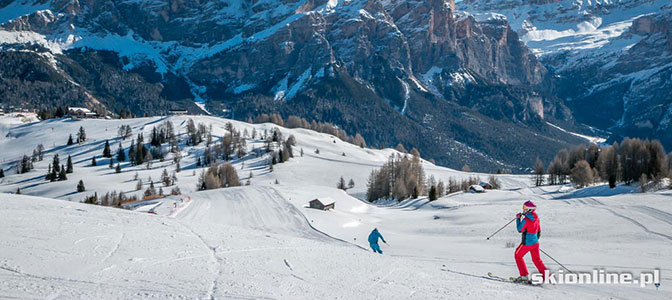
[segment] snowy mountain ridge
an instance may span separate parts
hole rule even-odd
[[[669,1],[653,0],[588,1],[574,0],[542,1],[499,0],[467,0],[459,3],[459,8],[475,13],[494,12],[506,15],[511,27],[518,32],[525,43],[558,78],[558,94],[573,111],[579,122],[614,132],[613,140],[628,136],[639,136],[659,139],[668,145],[671,138],[669,121],[672,117],[672,30],[672,5]],[[594,111],[595,105],[604,109]]]
[[[439,163],[459,167],[471,153],[477,153],[480,161],[473,166],[480,169],[512,168],[518,170],[526,168],[535,158],[527,157],[524,163],[508,154],[526,147],[540,148],[542,157],[550,157],[555,150],[576,143],[577,139],[545,125],[547,121],[574,129],[578,128],[569,109],[552,94],[552,79],[547,70],[523,44],[502,18],[491,18],[452,10],[449,0],[400,1],[357,0],[343,1],[213,1],[203,5],[190,2],[136,1],[41,1],[17,0],[7,2],[0,10],[0,47],[4,65],[0,66],[3,77],[11,80],[0,82],[0,97],[15,106],[51,107],[55,104],[81,106],[119,114],[122,109],[138,115],[161,115],[173,108],[183,108],[193,112],[235,112],[237,119],[255,118],[260,112],[274,112],[334,123],[353,134],[359,131],[370,143],[378,145],[402,143],[429,153]],[[476,150],[449,154],[441,149],[462,147]],[[34,76],[17,66],[40,70]],[[393,125],[386,119],[394,115]],[[504,135],[513,137],[506,140],[499,139]]]

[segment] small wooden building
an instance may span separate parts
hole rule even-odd
[[[488,189],[493,189],[492,185],[490,183],[486,182],[482,182],[481,181],[480,186],[487,190]]]
[[[168,115],[173,116],[179,116],[188,114],[188,111],[184,109],[172,109],[168,111]]]
[[[318,199],[313,199],[315,200],[311,200],[309,203],[310,208],[322,210],[327,210],[336,208],[335,207],[335,202],[329,203],[331,204],[326,204],[326,205],[323,203]]]
[[[87,108],[81,107],[70,107],[68,110],[68,115],[73,119],[98,118],[98,114],[94,112]]]
[[[485,191],[485,190],[482,186],[478,185],[472,185],[469,187],[469,191],[473,193],[484,193]]]

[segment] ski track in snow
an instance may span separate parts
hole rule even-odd
[[[669,240],[672,241],[672,236],[654,231],[651,230],[646,226],[633,218],[624,215],[616,212],[616,211],[610,208],[604,207],[602,208],[605,209],[609,211],[616,216],[617,216],[624,219],[641,228],[648,233],[660,236]]]
[[[117,252],[123,239],[124,239],[125,233],[122,232],[119,236],[119,238],[115,245],[114,246],[106,255],[102,260],[103,264],[105,262]]]
[[[672,241],[672,235],[662,233],[652,230],[647,226],[634,218],[618,212],[612,207],[608,207],[602,202],[593,197],[586,198],[582,198],[574,199],[569,202],[577,202],[585,205],[592,206],[606,210],[618,217],[624,219],[642,229],[647,233],[654,234]],[[630,206],[619,209],[625,212],[631,209],[639,211],[651,217],[670,225],[672,225],[672,214],[653,208],[646,206],[641,205],[637,206]]]
[[[642,205],[640,206],[634,206],[632,207],[646,214],[670,225],[672,225],[672,214],[647,206]]]
[[[214,300],[217,290],[217,281],[221,274],[222,259],[217,255],[217,251],[216,247],[210,246],[203,237],[187,225],[183,224],[184,223],[178,221],[177,223],[181,225],[185,229],[193,234],[204,247],[208,249],[209,255],[211,259],[215,266],[215,270],[211,273],[212,279],[209,290],[206,293],[206,298]]]

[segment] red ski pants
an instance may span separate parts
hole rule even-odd
[[[528,252],[530,252],[532,260],[538,271],[542,274],[544,274],[544,271],[547,269],[540,258],[539,243],[533,245],[526,245],[520,244],[516,250],[514,255],[515,259],[519,272],[520,276],[527,276],[529,273],[526,266],[525,262],[523,258]]]

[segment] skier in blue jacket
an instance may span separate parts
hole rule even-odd
[[[377,228],[374,228],[372,232],[370,234],[368,238],[370,245],[374,252],[381,254],[383,253],[378,244],[378,239],[380,238],[383,242],[387,244],[385,240],[381,234],[379,232]]]

